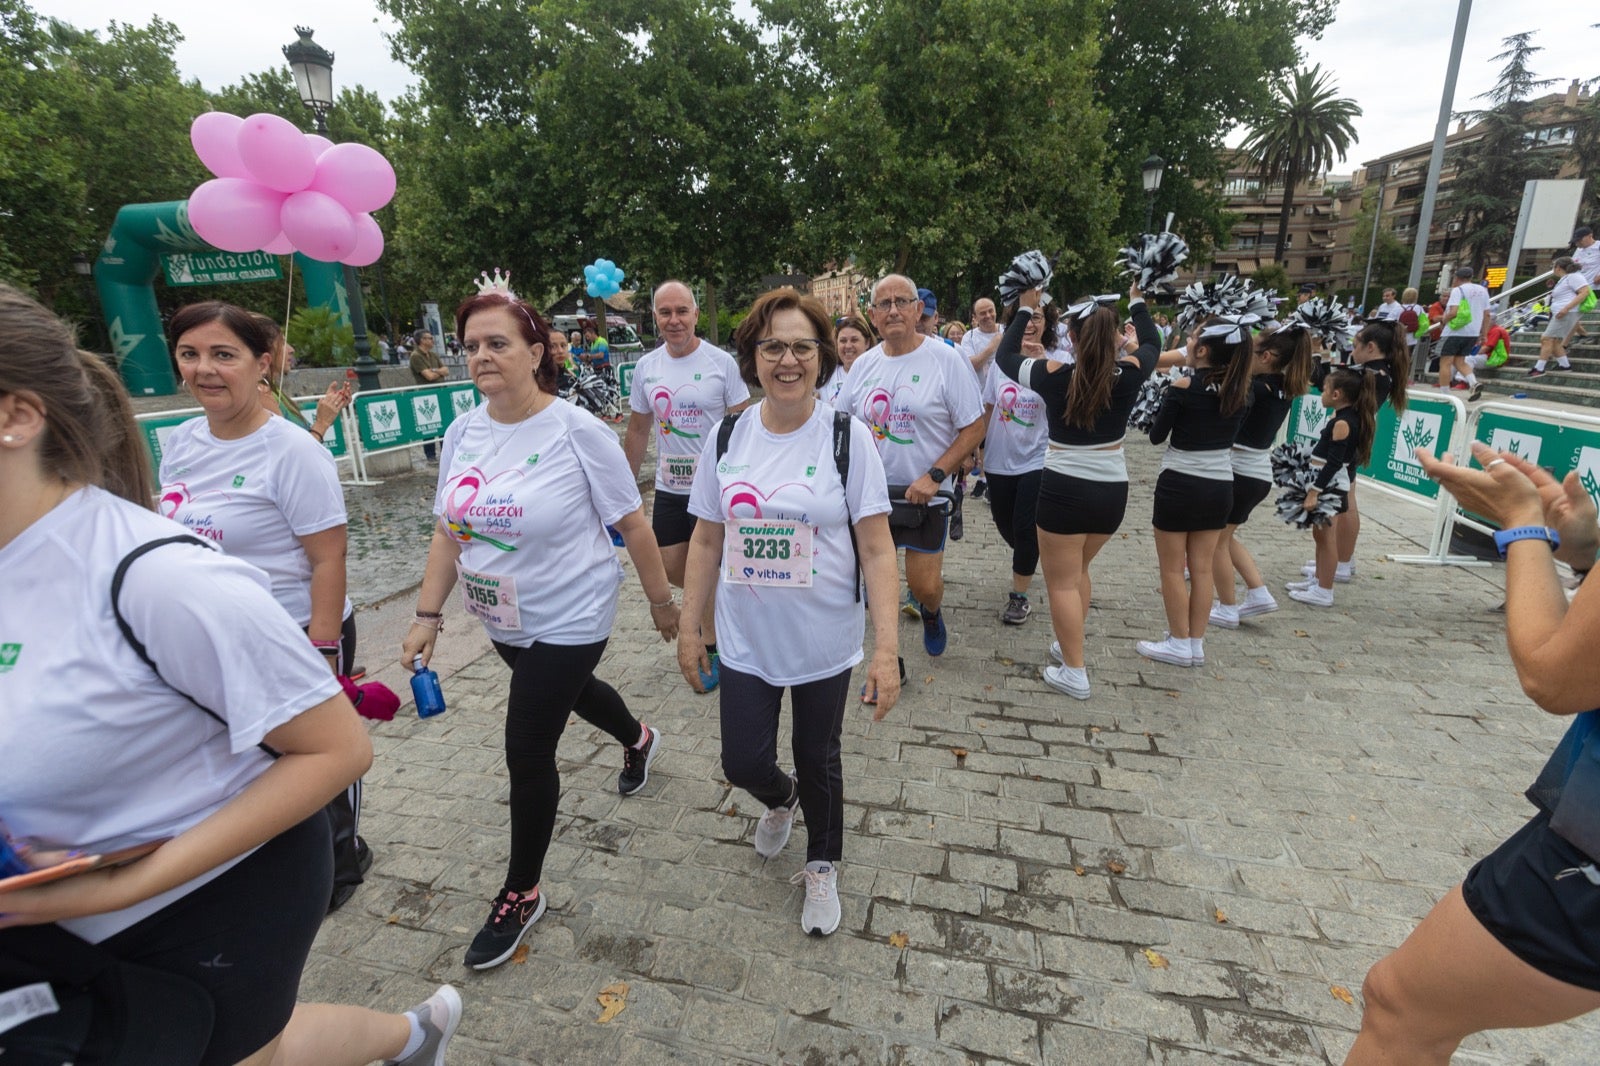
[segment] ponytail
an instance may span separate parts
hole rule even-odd
[[[1404,413],[1407,401],[1406,389],[1410,371],[1410,355],[1404,334],[1395,321],[1383,320],[1367,324],[1356,336],[1355,343],[1373,343],[1383,352],[1392,369],[1389,401],[1397,413]]]
[[[128,394],[120,379],[100,357],[79,349],[78,355],[96,399],[100,414],[98,429],[100,433],[101,469],[98,484],[104,490],[145,508],[151,507],[155,489],[153,476]]]
[[[1337,391],[1355,407],[1356,419],[1356,440],[1353,444],[1352,449],[1357,466],[1365,465],[1370,459],[1376,435],[1377,391],[1376,381],[1372,374],[1347,368],[1340,368],[1330,373],[1324,384],[1324,391]]]
[[[1083,429],[1091,429],[1110,403],[1121,337],[1116,316],[1109,307],[1100,307],[1093,311],[1086,320],[1071,318],[1068,329],[1075,346],[1075,366],[1068,386],[1066,398],[1065,423]]]
[[[1242,410],[1248,402],[1252,372],[1251,364],[1254,351],[1253,339],[1248,334],[1236,344],[1226,343],[1215,337],[1201,339],[1197,345],[1206,351],[1206,362],[1213,375],[1220,375],[1220,381],[1217,386],[1219,394],[1219,412],[1228,418]]]
[[[1284,392],[1290,398],[1302,396],[1309,391],[1314,362],[1310,331],[1301,328],[1281,328],[1262,340],[1263,350],[1273,357],[1275,369],[1284,376]]]

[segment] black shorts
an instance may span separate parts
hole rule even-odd
[[[1045,532],[1058,535],[1095,534],[1108,535],[1116,533],[1125,516],[1129,490],[1128,481],[1102,481],[1078,478],[1045,468],[1041,478],[1037,509],[1037,525]]]
[[[1170,470],[1162,470],[1156,483],[1152,524],[1156,530],[1168,532],[1188,532],[1221,530],[1227,522],[1232,509],[1233,481],[1201,477]]]
[[[1475,338],[1468,336],[1452,336],[1443,340],[1439,352],[1440,358],[1459,358],[1468,356],[1477,342]]]
[[[230,1066],[264,1047],[284,1029],[295,1007],[301,974],[327,908],[332,886],[332,846],[328,819],[322,810],[273,839],[225,873],[102,943],[101,947],[122,960],[174,973],[199,984],[212,996],[216,1022],[201,1066]]]
[[[1250,514],[1271,492],[1273,488],[1272,482],[1235,474],[1233,482],[1233,502],[1227,518],[1227,525],[1241,525],[1246,523]]]
[[[1549,829],[1549,815],[1539,813],[1468,872],[1462,887],[1465,903],[1474,916],[1508,950],[1535,969],[1558,980],[1593,991],[1600,991],[1600,888],[1578,872],[1556,879],[1557,873],[1590,863],[1592,859]]]
[[[689,496],[670,493],[658,489],[655,493],[651,521],[652,527],[658,546],[663,547],[690,542],[697,520],[688,510]]]
[[[925,519],[919,527],[897,525],[891,520],[890,529],[893,543],[898,548],[925,554],[935,554],[944,552],[949,520],[953,505],[947,499],[942,506],[929,506],[924,509]]]

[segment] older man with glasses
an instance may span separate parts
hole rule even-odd
[[[983,407],[977,379],[968,362],[940,340],[917,332],[924,304],[913,281],[901,275],[887,275],[873,289],[871,317],[881,343],[861,356],[851,371],[841,405],[870,426],[885,469],[894,508],[889,522],[896,546],[906,549],[906,581],[923,623],[925,649],[930,656],[942,655],[948,641],[943,611],[942,561],[954,494],[951,473],[976,447],[984,434]]]

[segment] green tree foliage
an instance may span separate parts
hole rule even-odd
[[[1250,277],[1257,287],[1276,291],[1280,297],[1291,298],[1292,281],[1286,269],[1279,263],[1269,263],[1258,268]]]
[[[1328,74],[1315,67],[1294,71],[1291,77],[1276,80],[1273,86],[1274,100],[1268,114],[1256,124],[1242,146],[1267,184],[1282,183],[1284,191],[1274,257],[1276,262],[1284,262],[1290,214],[1297,185],[1306,178],[1329,169],[1336,160],[1343,160],[1355,136],[1353,122],[1363,111],[1352,99],[1337,97],[1338,89]]]
[[[286,330],[288,340],[295,350],[295,359],[300,366],[325,367],[351,364],[354,359],[352,327],[338,321],[332,309],[321,306],[300,308],[289,317]]]
[[[1530,60],[1541,48],[1531,45],[1532,31],[1504,37],[1504,50],[1493,58],[1505,64],[1495,85],[1479,98],[1489,101],[1490,108],[1459,115],[1484,130],[1482,139],[1461,155],[1461,167],[1450,189],[1447,210],[1462,221],[1461,245],[1467,250],[1476,277],[1490,261],[1502,261],[1510,248],[1526,180],[1554,177],[1560,166],[1561,148],[1533,143],[1530,98],[1551,81],[1534,77]]]

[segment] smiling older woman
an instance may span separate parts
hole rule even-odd
[[[610,637],[623,572],[604,526],[620,531],[650,603],[652,620],[665,640],[677,636],[678,614],[657,545],[643,514],[639,492],[615,434],[598,419],[556,396],[557,366],[549,356],[550,332],[535,310],[502,287],[471,297],[455,311],[469,375],[486,401],[452,424],[444,437],[434,513],[438,518],[419,595],[416,621],[403,642],[403,663],[431,659],[446,598],[460,578],[466,612],[479,619],[500,656],[512,670],[505,736],[510,788],[511,845],[506,881],[464,959],[472,969],[489,969],[506,961],[547,906],[539,884],[559,802],[556,746],[572,711],[612,736],[625,748],[618,792],[628,796],[643,788],[662,736],[633,717],[619,693],[594,675]]]
[[[743,381],[763,388],[765,397],[751,409],[726,419],[698,462],[688,507],[697,520],[687,558],[684,612],[694,619],[715,591],[718,632],[723,634],[720,708],[723,768],[729,782],[748,791],[767,808],[754,833],[754,848],[762,858],[775,858],[786,844],[797,806],[809,824],[807,863],[795,879],[806,884],[801,927],[813,935],[830,935],[840,923],[836,868],[842,856],[844,819],[841,732],[852,670],[863,658],[864,617],[859,584],[864,573],[876,638],[865,694],[876,701],[875,720],[887,714],[899,696],[895,556],[886,516],[890,508],[883,469],[866,424],[817,401],[816,388],[838,365],[831,324],[821,304],[789,287],[760,296],[734,335]],[[701,692],[707,665],[704,646],[687,629],[679,636],[679,666],[692,687]],[[786,687],[790,693],[795,774],[783,773],[776,758],[780,701]]]

